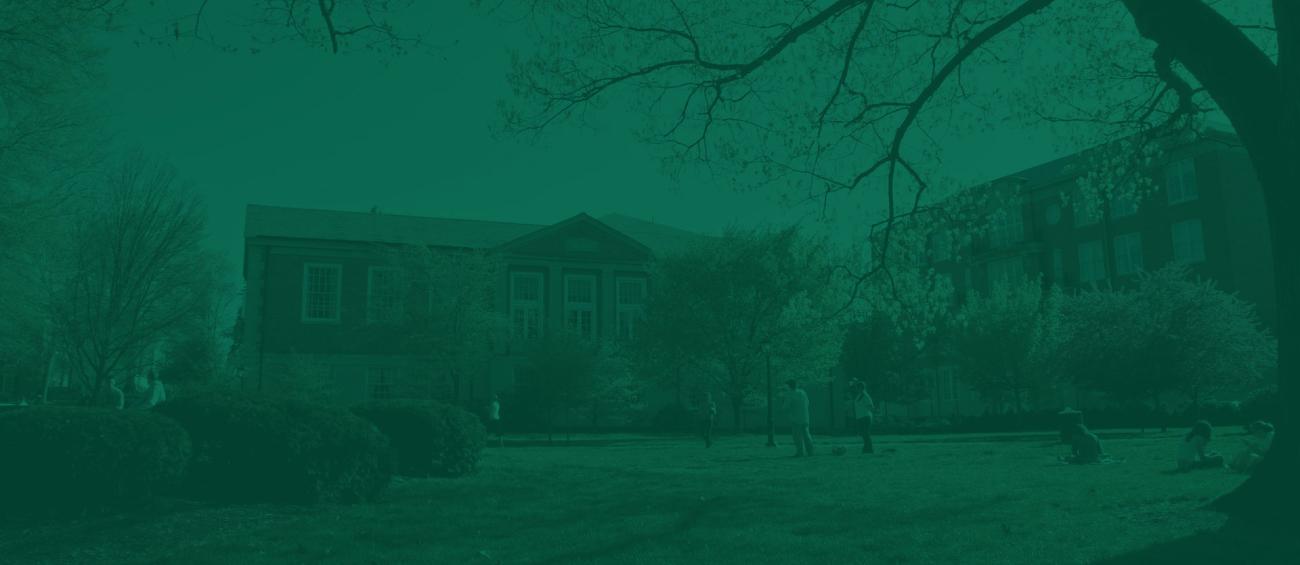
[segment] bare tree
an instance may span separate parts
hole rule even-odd
[[[255,45],[263,46],[288,41],[297,42],[335,54],[351,50],[368,50],[388,54],[401,55],[424,44],[422,34],[411,29],[413,22],[423,20],[415,15],[422,6],[415,0],[250,0],[235,3],[206,0],[187,0],[173,3],[163,20],[145,19],[142,30],[149,36],[162,41],[196,40],[230,51],[257,51],[258,47],[243,44],[247,38]]]
[[[1065,3],[1051,0],[912,2],[841,0],[819,2],[772,0],[735,5],[712,2],[575,2],[517,2],[541,39],[541,50],[521,60],[511,78],[522,101],[505,115],[515,132],[538,132],[622,94],[649,114],[647,138],[664,146],[673,159],[691,158],[731,169],[740,180],[798,182],[815,199],[864,187],[882,192],[888,218],[882,255],[858,276],[862,281],[888,268],[890,228],[896,217],[923,206],[932,165],[943,149],[926,135],[933,126],[987,126],[990,108],[1006,108],[1009,95],[1027,110],[1042,109],[1031,100],[1057,90],[1053,111],[1023,117],[1067,125],[1098,140],[1128,138],[1142,143],[1192,128],[1194,118],[1212,107],[1226,115],[1239,135],[1263,187],[1272,234],[1279,313],[1279,384],[1284,406],[1300,406],[1300,257],[1288,242],[1300,241],[1300,224],[1289,217],[1298,204],[1300,137],[1300,4],[1279,0],[1257,14],[1232,14],[1199,0],[1091,0]],[[1240,489],[1234,506],[1265,517],[1267,508],[1295,508],[1300,492],[1287,484],[1300,463],[1300,422],[1290,409],[1280,424],[1278,440],[1263,467]],[[1048,48],[1066,54],[1059,58],[1025,56]]]
[[[205,212],[197,198],[177,185],[174,172],[169,167],[136,155],[105,175],[101,191],[78,215],[77,224],[66,237],[62,255],[48,274],[47,306],[57,344],[72,364],[77,378],[87,391],[98,392],[119,372],[135,369],[142,351],[163,339],[169,332],[210,311],[219,262],[203,248]]]
[[[31,293],[36,288],[35,271],[43,252],[41,245],[64,226],[66,205],[80,190],[79,180],[94,161],[97,120],[90,94],[96,84],[99,54],[89,38],[106,24],[106,16],[100,9],[117,3],[100,0],[74,0],[53,3],[34,0],[14,0],[0,4],[0,259],[7,267],[0,270],[0,292],[7,297],[0,309],[0,316],[15,317],[30,314],[29,306],[38,302]]]

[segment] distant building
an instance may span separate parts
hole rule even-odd
[[[596,219],[583,213],[551,225],[541,225],[273,207],[252,205],[246,211],[244,276],[247,291],[239,325],[239,347],[232,357],[245,388],[256,390],[274,389],[278,381],[308,365],[314,377],[337,401],[348,402],[402,396],[405,382],[438,380],[437,370],[403,343],[398,328],[375,323],[375,313],[403,301],[389,288],[384,248],[405,245],[426,246],[436,251],[486,250],[502,261],[504,267],[494,290],[494,302],[509,326],[509,337],[498,344],[493,360],[467,382],[455,400],[446,386],[431,394],[462,402],[483,402],[494,392],[511,387],[517,350],[509,344],[535,339],[554,328],[566,328],[594,338],[628,338],[634,336],[649,286],[649,268],[655,257],[684,247],[703,236],[617,214]]]
[[[1276,328],[1277,313],[1267,216],[1262,192],[1247,154],[1232,134],[1211,130],[1197,139],[1171,144],[1147,173],[1154,180],[1156,189],[1139,202],[1104,202],[1094,214],[1076,203],[1077,180],[1088,171],[1083,154],[1072,155],[1003,177],[978,190],[1007,189],[1013,196],[1004,210],[983,210],[991,223],[986,233],[963,244],[941,228],[929,234],[924,261],[950,280],[959,295],[971,289],[986,293],[994,282],[1025,276],[1041,276],[1045,284],[1057,284],[1068,291],[1096,286],[1117,288],[1132,284],[1139,273],[1160,268],[1173,260],[1189,265],[1194,274],[1214,281],[1219,288],[1254,304],[1265,327]],[[906,407],[906,414],[915,417],[943,417],[954,414],[970,415],[1001,407],[987,406],[981,398],[960,383],[960,368],[938,361],[926,374],[932,398]],[[1039,408],[1100,405],[1102,398],[1074,390],[1057,390],[1039,395]]]

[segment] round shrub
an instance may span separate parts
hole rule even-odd
[[[354,502],[372,500],[386,488],[393,473],[393,455],[386,439],[368,422],[343,409],[296,400],[234,393],[213,393],[179,399],[162,404],[156,410],[178,421],[189,433],[194,446],[194,457],[186,483],[187,492],[197,497],[226,502],[272,502],[281,503]]]
[[[389,440],[397,454],[399,473],[409,476],[435,476],[454,477],[469,474],[475,470],[486,441],[486,432],[479,418],[460,408],[432,401],[406,400],[371,401],[357,406],[352,411],[374,424]]]
[[[4,454],[0,469],[0,513],[19,515],[73,512],[127,506],[173,490],[184,475],[191,453],[191,442],[184,429],[171,420],[147,411],[126,411],[64,406],[39,406],[0,413],[0,453]]]

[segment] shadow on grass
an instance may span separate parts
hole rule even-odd
[[[722,498],[715,498],[707,501],[700,501],[684,512],[670,525],[663,529],[630,535],[622,539],[593,548],[576,550],[542,560],[533,562],[537,565],[567,564],[579,560],[590,560],[610,557],[639,546],[672,539],[694,528],[707,514],[719,512],[724,506],[730,506],[727,500]]]
[[[588,438],[566,439],[558,437],[553,441],[542,438],[531,438],[511,439],[507,437],[504,441],[504,448],[521,447],[598,447],[635,446],[659,443],[676,444],[690,438],[682,437],[604,438]],[[502,449],[489,442],[488,448]]]
[[[145,536],[135,539],[121,533],[155,530],[164,523],[169,531],[184,531],[188,533],[211,532],[215,526],[212,522],[214,517],[220,518],[220,527],[234,527],[238,525],[288,519],[313,513],[314,507],[289,505],[238,505],[167,498],[156,498],[133,508],[90,512],[80,515],[7,516],[0,520],[0,562],[7,563],[25,559],[43,563],[59,560],[54,557],[63,553],[65,548],[88,544],[95,545],[114,544],[141,549],[157,541]]]
[[[1295,537],[1294,532],[1284,532],[1280,530],[1267,531],[1253,528],[1239,522],[1231,521],[1220,530],[1201,532],[1185,538],[1154,545],[1125,554],[1093,562],[1096,565],[1124,565],[1175,564],[1183,565],[1240,563],[1245,564],[1291,564],[1300,563],[1300,540]]]

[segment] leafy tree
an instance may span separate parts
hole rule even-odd
[[[1034,278],[994,285],[988,294],[972,292],[959,312],[960,327],[956,335],[955,348],[962,361],[962,379],[989,401],[1008,402],[1017,413],[1024,413],[1026,400],[1052,378],[1053,362],[1058,351],[1060,316],[1060,293],[1054,289],[1045,296],[1040,282]]]
[[[557,331],[548,333],[532,345],[522,365],[517,368],[515,392],[518,409],[544,430],[552,440],[554,426],[563,417],[586,405],[595,386],[598,352],[594,344],[568,332]]]
[[[645,134],[677,166],[704,161],[718,178],[734,178],[738,187],[777,182],[814,196],[874,187],[884,195],[889,222],[921,206],[941,147],[927,134],[942,126],[959,131],[1000,124],[1048,124],[1097,141],[1130,138],[1141,145],[1194,127],[1194,117],[1216,109],[1226,116],[1239,135],[1263,188],[1273,242],[1275,287],[1278,292],[1278,379],[1284,407],[1300,406],[1300,257],[1287,242],[1300,241],[1300,224],[1290,218],[1300,201],[1294,189],[1300,182],[1300,40],[1300,4],[1275,0],[1271,11],[1196,0],[1126,0],[955,2],[799,1],[771,0],[738,6],[713,2],[517,2],[522,16],[532,19],[542,47],[520,61],[511,76],[521,100],[506,110],[506,123],[518,132],[539,132],[620,94],[649,117]],[[1300,504],[1300,490],[1289,486],[1300,463],[1300,434],[1294,409],[1284,412],[1270,456],[1226,506],[1263,518]],[[881,274],[890,252],[887,245],[872,267],[858,273],[863,279]],[[1054,56],[1029,57],[1049,48]]]
[[[833,279],[824,244],[803,238],[795,227],[777,231],[734,232],[699,245],[676,256],[664,258],[657,267],[656,284],[648,302],[640,346],[679,357],[692,367],[688,374],[705,380],[701,387],[723,391],[732,405],[735,428],[741,429],[744,402],[761,389],[769,360],[780,378],[801,377],[823,381],[841,340],[830,304]]]
[[[430,356],[436,376],[450,378],[454,403],[462,402],[464,383],[483,372],[506,329],[506,321],[496,308],[493,294],[502,271],[500,261],[485,253],[441,250],[420,246],[408,246],[396,251],[392,259],[398,270],[401,288],[413,290],[415,297],[410,302],[413,306],[398,319],[406,337],[407,345],[419,354]]]
[[[925,383],[918,377],[920,361],[925,351],[914,337],[905,333],[883,315],[874,315],[863,321],[851,325],[846,335],[839,363],[847,377],[865,382],[874,401],[883,408],[889,403],[907,404],[924,399],[928,393]]]
[[[1260,326],[1253,307],[1236,296],[1217,289],[1211,281],[1195,279],[1184,265],[1172,264],[1152,273],[1143,273],[1135,289],[1088,291],[1066,300],[1063,310],[1068,339],[1065,351],[1069,361],[1063,365],[1074,382],[1125,400],[1150,400],[1156,408],[1163,393],[1177,392],[1194,403],[1260,389],[1276,362],[1275,342]]]
[[[590,415],[592,429],[599,429],[604,423],[627,424],[643,406],[641,399],[643,380],[637,377],[631,348],[624,344],[612,341],[602,341],[599,346],[590,399]]]

